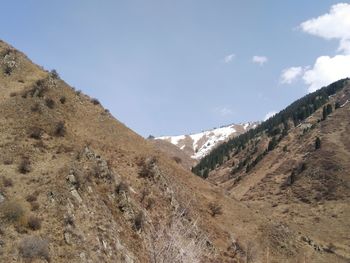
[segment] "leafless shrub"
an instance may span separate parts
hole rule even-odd
[[[217,215],[221,215],[222,213],[222,209],[221,205],[220,205],[216,203],[212,202],[213,203],[209,203],[208,207],[210,211],[210,215],[211,213],[212,217],[215,217]]]
[[[46,98],[45,101],[46,106],[51,109],[53,109],[55,105],[55,101],[54,100],[50,98]]]
[[[69,215],[64,218],[64,223],[66,226],[69,225],[74,227],[75,225],[73,216]]]
[[[123,181],[121,182],[117,185],[115,190],[117,194],[121,194],[126,193],[124,194],[128,193],[129,189],[129,187],[127,183]]]
[[[32,261],[32,260],[37,259],[44,259],[49,262],[50,262],[48,241],[36,236],[29,236],[22,239],[22,240],[19,245],[19,253],[24,259]]]
[[[3,161],[4,165],[9,165],[13,164],[13,159],[9,157],[5,157]]]
[[[32,195],[29,195],[26,197],[26,201],[31,203],[32,202],[38,201],[37,200],[37,196],[34,194],[30,194]]]
[[[155,203],[155,199],[151,197],[149,197],[148,199],[147,197],[146,208],[148,210],[152,209],[152,207],[153,207]]]
[[[12,179],[4,177],[3,178],[3,186],[6,187],[12,187],[13,186],[13,182]]]
[[[66,100],[66,97],[65,96],[61,96],[60,99],[61,104],[65,104]]]
[[[37,202],[30,202],[31,207],[31,211],[37,211],[40,207],[39,203]]]
[[[1,212],[1,217],[5,220],[12,223],[19,222],[22,217],[24,216],[25,212],[23,208],[19,203],[12,201],[7,201],[1,205],[0,214]]]
[[[58,72],[54,69],[52,70],[51,70],[49,74],[50,74],[50,78],[51,77],[54,79],[59,79],[60,78]]]
[[[145,178],[153,178],[154,176],[154,171],[153,169],[157,161],[156,157],[152,157],[150,158],[146,158],[148,159],[142,158],[138,163],[140,167],[141,168],[139,173],[140,177]]]
[[[141,210],[135,217],[134,220],[134,229],[137,231],[139,231],[143,229],[144,221],[144,215]]]
[[[28,226],[30,229],[36,231],[34,230],[39,230],[41,227],[41,220],[38,218],[34,216],[30,216],[28,219]]]
[[[207,258],[210,254],[210,242],[203,232],[200,231],[197,226],[197,219],[191,222],[183,221],[181,216],[176,216],[166,225],[157,225],[157,229],[153,229],[150,235],[150,261],[153,263],[161,262],[184,263],[212,262]]]
[[[11,92],[10,95],[10,97],[14,97],[18,95],[17,94],[16,92]]]
[[[100,103],[98,99],[94,98],[92,98],[91,101],[94,105],[100,105]]]
[[[145,199],[150,193],[149,189],[147,188],[143,188],[141,192],[140,201],[142,203],[143,203]]]
[[[31,111],[34,112],[40,112],[40,107],[39,103],[35,103],[35,104],[31,106]]]
[[[54,132],[55,136],[62,137],[64,136],[66,132],[65,125],[63,121],[58,121],[60,122],[56,123]]]
[[[32,127],[29,131],[29,137],[35,139],[39,140],[40,138],[41,140],[42,132],[43,132],[41,128],[37,127]]]
[[[23,157],[18,167],[18,171],[23,174],[29,173],[31,170],[31,165],[30,161],[27,157]]]

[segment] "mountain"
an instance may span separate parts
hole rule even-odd
[[[337,257],[336,262],[350,261],[350,243],[347,237],[350,236],[350,168],[350,83],[349,79],[344,79],[323,88],[300,99],[273,117],[248,132],[221,145],[217,149],[207,156],[193,169],[198,175],[207,177],[209,181],[221,187],[228,195],[255,210],[261,215],[267,216],[274,222],[279,221],[285,226],[291,227],[302,233],[301,242],[311,247],[319,253],[331,253]],[[291,253],[290,249],[296,249],[283,243],[287,253]],[[280,239],[288,239],[289,232],[285,232]]]
[[[164,136],[155,138],[155,140],[163,140],[171,143],[176,146],[188,155],[188,156],[197,161],[205,156],[212,151],[215,147],[231,138],[239,135],[257,126],[258,122],[248,122],[246,123],[238,124],[234,124],[217,128],[210,130],[188,135],[170,136]]]
[[[196,262],[348,262],[348,200],[343,188],[336,190],[344,196],[342,206],[333,198],[334,209],[330,206],[315,205],[303,215],[293,214],[294,208],[303,203],[291,204],[288,221],[261,210],[259,203],[251,204],[241,199],[236,199],[228,189],[198,177],[158,150],[150,141],[146,140],[115,119],[97,100],[75,90],[62,80],[56,71],[47,71],[31,62],[25,55],[0,40],[0,262]],[[322,137],[320,150],[315,158],[320,158],[345,155],[336,173],[347,172],[347,140],[339,150],[325,154],[329,143]],[[329,123],[324,132],[328,134],[339,129],[348,133],[346,124],[339,125],[339,120],[347,117],[348,103],[319,125]],[[327,225],[333,244],[318,242],[318,227]],[[314,221],[294,221],[309,213],[315,213]],[[324,213],[335,215],[325,221]],[[342,187],[346,187],[346,173]],[[340,138],[334,137],[336,143]],[[306,183],[313,182],[309,178]],[[336,123],[331,123],[333,117]]]

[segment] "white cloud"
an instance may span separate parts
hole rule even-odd
[[[223,117],[231,115],[234,113],[232,109],[228,107],[224,106],[226,107],[218,107],[214,109],[214,111]]]
[[[252,58],[252,62],[261,65],[259,66],[263,66],[268,60],[269,59],[265,56],[253,56]]]
[[[229,63],[232,62],[232,61],[235,57],[237,55],[233,54],[228,54],[230,55],[225,56],[224,61],[225,63]]]
[[[281,83],[286,84],[290,84],[303,74],[304,68],[299,66],[300,67],[291,67],[283,70],[281,76]]]
[[[311,92],[330,84],[333,82],[343,78],[350,77],[350,55],[338,55],[333,57],[326,56],[322,56],[317,59],[313,67],[305,72],[303,76],[303,79],[307,85],[309,85],[308,91]]]
[[[300,27],[303,31],[313,35],[321,37],[325,39],[338,39],[340,42],[338,50],[347,54],[350,54],[350,4],[344,3],[340,3],[332,6],[329,12],[316,18],[313,18],[302,23],[301,23]]]
[[[338,51],[343,53],[332,57],[330,56],[321,56],[317,58],[313,66],[309,68],[304,68],[300,74],[300,67],[297,67],[291,72],[283,71],[281,79],[283,83],[290,83],[301,75],[303,80],[308,86],[308,91],[312,92],[330,84],[333,82],[343,78],[350,77],[350,4],[344,3],[339,3],[331,7],[329,12],[318,17],[310,19],[300,24],[299,28],[305,32],[328,40],[335,39],[339,41]]]
[[[265,115],[264,120],[265,121],[272,117],[279,112],[275,111],[271,111],[269,112]]]

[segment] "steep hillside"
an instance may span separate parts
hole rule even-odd
[[[220,186],[233,198],[240,200],[248,206],[267,216],[273,221],[278,220],[293,227],[303,234],[302,241],[320,252],[337,254],[339,260],[350,260],[350,243],[348,237],[350,233],[350,146],[349,132],[350,128],[350,80],[341,80],[306,97],[293,104],[275,117],[264,123],[250,134],[231,142],[230,154],[224,156],[223,161],[209,172],[208,180]],[[317,101],[322,101],[317,108],[308,112],[304,111],[306,107],[313,108]],[[229,149],[229,145],[222,145],[225,149]],[[291,118],[282,118],[291,114]]]
[[[195,160],[199,160],[208,154],[216,147],[229,139],[237,136],[257,126],[257,122],[247,123],[241,124],[234,124],[194,134],[187,135],[171,136],[165,136],[154,138],[157,140],[163,140],[172,143],[184,152],[190,157]]]
[[[185,169],[190,171],[192,168],[194,166],[199,162],[189,156],[182,150],[173,144],[165,140],[153,139],[149,139],[149,142],[153,144],[159,151],[165,154],[175,161],[177,163],[181,165]]]
[[[316,250],[303,241],[304,232],[298,232],[298,228],[270,218],[223,193],[222,189],[188,172],[173,160],[158,152],[154,146],[113,118],[97,101],[68,86],[55,71],[48,72],[33,64],[21,53],[4,43],[0,42],[0,228],[0,262],[266,262],[293,262],[297,259],[307,262],[347,262],[336,254]]]

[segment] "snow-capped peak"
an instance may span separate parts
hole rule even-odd
[[[155,139],[164,140],[169,142],[175,145],[189,155],[194,159],[199,160],[205,156],[218,145],[223,142],[231,138],[241,134],[252,128],[256,127],[258,123],[256,122],[247,122],[249,123],[234,124],[217,128],[210,130],[188,135],[170,136],[164,136],[155,138]]]

